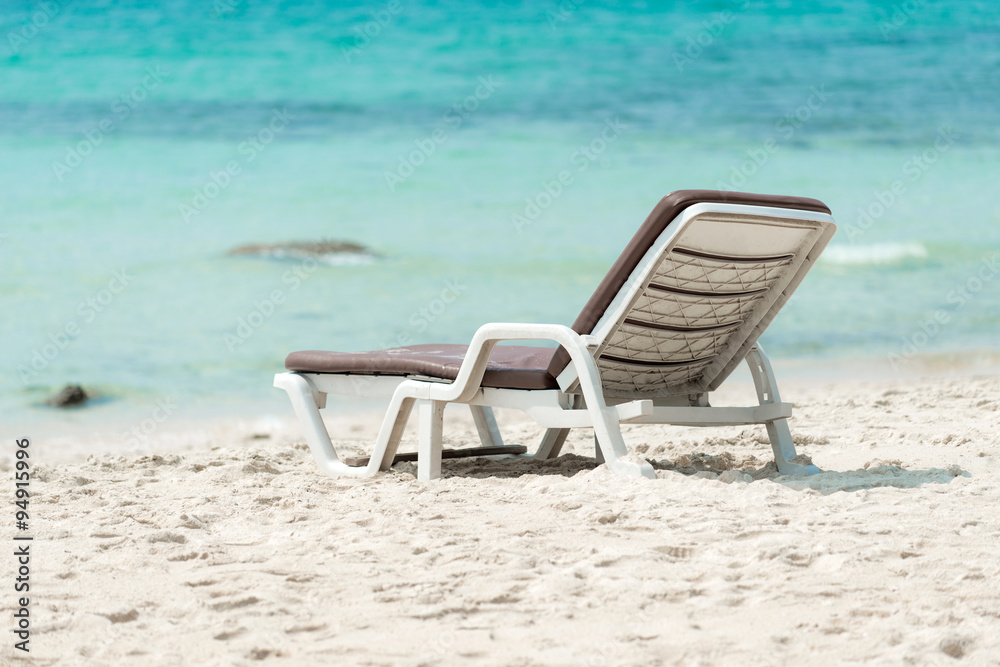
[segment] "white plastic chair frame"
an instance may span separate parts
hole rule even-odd
[[[635,399],[606,397],[595,356],[607,337],[609,323],[623,316],[652,267],[648,258],[657,256],[684,229],[686,222],[707,211],[746,213],[818,221],[825,225],[822,238],[815,244],[787,288],[774,299],[772,309],[753,331],[754,341],[807,272],[835,230],[831,216],[807,211],[723,204],[700,204],[686,208],[663,232],[594,329],[597,335],[581,335],[565,325],[494,323],[483,325],[474,335],[455,380],[378,375],[287,372],[275,375],[274,386],[287,392],[317,464],[326,475],[368,477],[391,467],[412,408],[418,404],[418,480],[431,480],[441,475],[443,414],[446,403],[464,403],[470,406],[482,445],[490,447],[503,445],[492,407],[519,409],[547,429],[534,457],[544,459],[557,457],[571,427],[594,428],[596,457],[618,475],[656,477],[650,463],[629,461],[620,423],[655,423],[700,426],[765,424],[779,472],[786,475],[807,475],[819,472],[819,468],[793,462],[796,452],[787,421],[793,405],[781,401],[770,362],[757,343],[742,353],[751,370],[759,405],[748,407],[710,407],[707,391],[675,396]],[[570,355],[569,367],[558,377],[560,389],[542,390],[500,389],[480,386],[492,351],[497,342],[547,339],[561,345]],[[328,394],[391,398],[368,465],[352,466],[340,460],[320,413]],[[725,377],[741,358],[725,367]]]

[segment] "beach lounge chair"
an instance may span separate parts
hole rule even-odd
[[[614,472],[630,476],[655,477],[650,463],[630,461],[620,423],[661,423],[703,426],[765,424],[779,472],[803,476],[819,470],[789,460],[797,456],[788,425],[792,405],[781,401],[770,363],[757,341],[824,249],[836,228],[827,206],[814,199],[701,190],[671,192],[656,205],[572,325],[488,323],[477,330],[469,345],[420,345],[361,353],[296,351],[286,358],[288,372],[275,375],[274,386],[287,391],[317,463],[326,475],[370,476],[393,465],[400,439],[413,407],[418,406],[418,479],[427,480],[441,476],[443,409],[448,402],[469,405],[483,446],[444,452],[444,456],[524,452],[504,447],[492,411],[494,407],[521,409],[546,430],[534,457],[557,457],[571,427],[594,428],[596,457]],[[330,394],[389,397],[390,402],[370,460],[340,460],[319,412]],[[713,407],[708,398],[743,360],[748,362],[760,405],[748,407]],[[498,346],[500,341],[549,340],[560,347]]]

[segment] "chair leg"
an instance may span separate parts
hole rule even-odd
[[[498,447],[503,445],[503,440],[498,428],[492,408],[490,407],[468,404],[478,432],[481,443],[484,447]]]
[[[604,399],[600,376],[592,357],[583,352],[570,350],[571,356],[577,367],[577,372],[583,397],[588,410],[596,441],[607,467],[613,472],[624,476],[656,479],[656,473],[648,462],[636,463],[625,459],[629,454],[620,429],[619,415],[616,409],[607,405]]]
[[[373,461],[379,461],[376,470],[386,471],[390,469],[415,402],[413,398],[405,398],[394,395],[387,410],[378,434],[369,465],[371,467]]]
[[[797,455],[788,424],[787,419],[780,419],[765,424],[774,455],[777,468],[781,474],[805,476],[822,472],[817,466],[799,464],[789,461]],[[780,402],[780,397],[775,376],[766,354],[758,345],[754,345],[747,355],[746,360],[750,368],[760,405]]]
[[[283,373],[275,376],[274,386],[283,390],[287,393],[292,404],[293,410],[304,432],[306,439],[314,458],[326,474],[332,474],[329,470],[330,464],[339,464],[340,461],[319,411],[321,401],[319,393],[307,379],[299,375],[288,373]]]
[[[612,408],[604,407],[592,407],[593,419],[593,426],[595,434],[596,448],[600,453],[600,457],[613,472],[629,476],[643,476],[648,478],[655,479],[655,472],[649,463],[637,464],[621,460],[629,454],[622,435],[616,411]]]
[[[595,458],[598,464],[599,465],[605,463],[605,459],[599,442],[596,436],[594,438],[595,454]]]
[[[325,394],[319,392],[307,378],[297,373],[283,373],[275,375],[274,386],[285,391],[288,395],[314,458],[321,471],[331,477],[347,476],[356,477],[370,477],[380,470],[387,470],[391,465],[415,399],[395,395],[390,403],[377,438],[372,456],[367,466],[350,466],[340,460],[319,411],[325,404]]]
[[[547,428],[539,446],[533,457],[540,459],[549,459],[556,458],[559,454],[564,443],[570,431],[570,428]]]
[[[418,469],[417,480],[422,481],[427,481],[441,477],[443,417],[445,401],[431,401],[422,401],[419,406]]]
[[[775,459],[776,466],[781,474],[805,476],[822,472],[817,466],[795,463],[789,460],[797,455],[788,424],[787,419],[780,419],[766,424],[767,431],[771,444]]]

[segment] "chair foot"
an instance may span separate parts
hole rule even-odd
[[[795,463],[789,460],[797,455],[789,428],[786,420],[782,419],[766,425],[768,434],[771,441],[775,462],[780,474],[786,475],[807,476],[822,472],[817,466]]]
[[[556,458],[559,454],[564,443],[570,431],[570,428],[548,428],[545,432],[541,443],[533,456],[539,459],[547,459]]]
[[[777,466],[780,474],[794,476],[808,476],[818,474],[823,471],[815,465],[805,465],[787,461],[778,461]]]
[[[612,472],[627,477],[643,477],[649,479],[656,479],[656,473],[652,466],[647,462],[639,463],[635,463],[618,459],[611,461],[605,463]]]

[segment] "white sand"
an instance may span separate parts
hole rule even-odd
[[[445,461],[445,479],[416,483],[409,463],[368,481],[321,477],[297,431],[271,425],[267,438],[252,438],[254,425],[220,427],[210,434],[214,447],[162,437],[148,443],[155,456],[94,455],[88,462],[57,464],[54,445],[35,444],[40,464],[33,484],[32,663],[53,665],[328,664],[397,665],[821,665],[833,664],[1000,665],[1000,377],[785,387],[784,397],[797,403],[792,428],[800,450],[829,472],[807,479],[780,478],[767,466],[770,452],[762,428],[696,429],[645,426],[626,429],[628,443],[659,466],[657,481],[619,479],[581,456],[593,452],[589,431],[580,431],[557,462]],[[372,418],[336,421],[341,446],[360,453],[375,433]],[[446,446],[475,445],[471,422],[460,415],[446,425]],[[501,414],[508,442],[536,443],[540,429]],[[0,596],[8,627],[15,595]],[[0,662],[16,659],[8,631]]]

